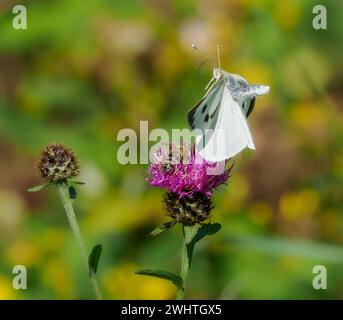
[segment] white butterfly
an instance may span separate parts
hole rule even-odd
[[[269,90],[269,86],[259,85],[250,85],[245,79],[238,75],[225,72],[219,68],[213,69],[213,77],[207,86],[207,92],[197,105],[190,110],[188,114],[188,121],[192,129],[199,129],[196,144],[196,149],[203,158],[211,162],[217,162],[231,158],[247,147],[251,149],[255,149],[253,140],[246,119],[253,110],[256,96],[268,94]]]

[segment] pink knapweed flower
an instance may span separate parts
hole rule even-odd
[[[184,146],[180,147],[176,147],[170,144],[169,148],[162,148],[162,147],[155,152],[153,161],[148,168],[148,175],[147,180],[150,185],[159,187],[171,192],[178,194],[181,198],[187,196],[191,196],[195,193],[200,193],[211,198],[213,190],[222,184],[226,183],[232,167],[221,170],[221,172],[215,174],[211,174],[218,164],[209,162],[204,159],[196,152],[194,147],[188,148]]]

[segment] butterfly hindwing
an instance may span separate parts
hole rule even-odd
[[[248,119],[249,114],[250,115],[254,108],[255,104],[255,99],[257,99],[253,96],[251,97],[247,97],[244,102],[243,105],[243,109],[245,114]]]

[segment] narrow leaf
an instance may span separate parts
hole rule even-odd
[[[77,193],[76,189],[72,186],[69,186],[68,188],[70,200],[71,198],[72,200],[77,198]]]
[[[81,185],[85,184],[85,182],[70,180],[68,181],[75,184]]]
[[[197,231],[195,230],[187,230],[189,234],[187,238],[191,238],[187,245],[187,251],[189,262],[190,265],[193,254],[193,251],[196,243],[208,235],[213,235],[217,233],[221,228],[221,226],[218,222],[213,224],[209,223],[207,224],[203,224]],[[191,235],[194,234],[195,231],[195,235]]]
[[[168,221],[170,222],[166,222],[162,224],[161,224],[154,229],[149,235],[151,236],[155,236],[159,234],[164,232],[175,225],[175,222],[173,221]]]
[[[206,236],[215,234],[221,229],[221,225],[219,223],[215,223],[213,224],[209,223],[207,224],[203,224],[199,229],[197,233],[194,237],[192,241],[193,243],[194,244],[199,241]]]
[[[92,250],[88,260],[89,270],[89,275],[91,278],[91,276],[96,274],[98,266],[102,251],[102,245],[100,244],[95,245]]]
[[[50,182],[48,183],[44,183],[46,184],[39,185],[32,187],[27,190],[29,192],[37,192],[41,190],[45,187],[51,184]]]
[[[173,284],[179,288],[182,288],[183,284],[183,281],[181,277],[180,276],[170,272],[162,270],[155,270],[141,269],[143,270],[138,270],[134,272],[139,275],[144,275],[148,276],[155,277],[171,281]]]

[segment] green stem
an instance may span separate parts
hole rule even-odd
[[[186,282],[190,266],[190,262],[187,250],[187,245],[185,240],[185,238],[183,242],[182,253],[182,257],[181,270],[180,275],[183,281],[183,286],[178,288],[176,300],[184,300]]]
[[[68,220],[72,230],[74,236],[77,242],[81,255],[86,267],[87,274],[89,270],[88,264],[88,260],[84,244],[83,243],[79,226],[76,217],[72,203],[70,198],[67,184],[63,182],[57,184],[57,189],[61,200],[67,215]],[[89,278],[93,286],[97,299],[100,300],[102,299],[99,288],[97,280],[94,274]]]
[[[194,246],[193,242],[192,241],[197,232],[200,227],[201,226],[196,225],[192,226],[183,226],[183,232],[184,238],[182,250],[182,257],[181,270],[180,275],[183,281],[183,286],[178,288],[177,293],[176,299],[179,300],[183,300],[185,295],[187,277],[190,269]]]
[[[90,280],[93,285],[94,290],[97,298],[98,300],[102,300],[102,296],[100,291],[97,279],[95,274],[93,274],[90,276]]]

